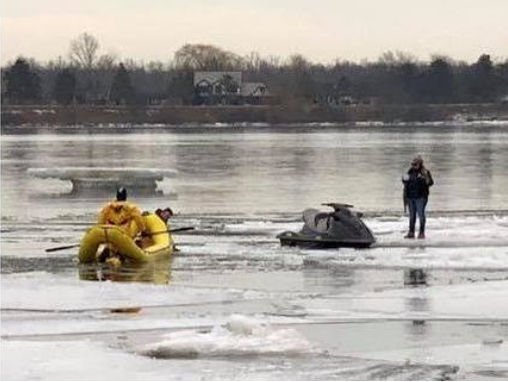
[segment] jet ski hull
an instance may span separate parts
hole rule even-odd
[[[305,236],[298,233],[288,231],[280,234],[276,237],[280,240],[282,246],[297,246],[306,248],[321,249],[346,248],[369,248],[375,241],[353,241],[335,240],[328,238],[324,238]]]

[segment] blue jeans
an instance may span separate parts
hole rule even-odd
[[[420,232],[425,232],[425,227],[426,221],[425,210],[428,200],[427,198],[408,198],[409,216],[409,231],[415,233],[415,229],[417,214],[420,224]]]

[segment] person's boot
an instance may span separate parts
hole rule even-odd
[[[404,237],[406,239],[414,239],[415,237],[415,233],[413,231],[409,231]]]
[[[418,239],[424,239],[426,238],[425,233],[424,231],[420,231],[418,235]]]

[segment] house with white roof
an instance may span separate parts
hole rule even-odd
[[[194,73],[194,80],[193,82],[195,94],[195,104],[217,105],[218,104],[238,105],[245,104],[263,104],[265,99],[271,97],[266,85],[260,82],[243,82],[242,76],[242,72],[234,71],[225,71],[221,72],[217,71],[208,72],[200,71]]]

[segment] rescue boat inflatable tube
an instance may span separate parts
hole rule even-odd
[[[173,240],[171,234],[167,233],[161,233],[151,236],[151,241],[150,245],[144,248],[140,248],[131,237],[126,234],[121,228],[113,225],[95,225],[86,232],[80,243],[79,256],[80,263],[92,263],[98,261],[98,251],[100,244],[108,244],[115,248],[118,253],[124,258],[134,262],[145,262],[169,258],[173,250]],[[166,225],[158,216],[152,214],[147,216],[143,216],[148,233],[162,232],[168,229]]]

